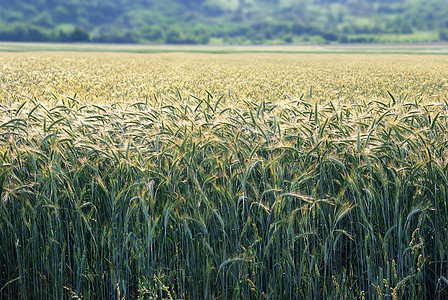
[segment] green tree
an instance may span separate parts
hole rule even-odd
[[[448,29],[441,29],[439,32],[439,39],[442,41],[448,41]]]
[[[184,35],[179,29],[175,28],[172,28],[168,30],[166,34],[166,43],[171,44],[180,44],[185,42],[185,38]]]
[[[142,38],[148,41],[153,42],[158,42],[160,43],[164,41],[165,35],[165,34],[162,28],[158,26],[146,26],[141,30],[140,34]]]
[[[90,41],[90,37],[89,32],[84,29],[80,27],[76,27],[70,36],[72,42],[86,42]]]

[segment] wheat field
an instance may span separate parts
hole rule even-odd
[[[221,54],[167,53],[163,54],[45,53],[0,53],[0,299],[447,299],[448,288],[448,56],[406,55],[282,54],[269,53]]]

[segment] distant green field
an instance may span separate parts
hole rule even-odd
[[[269,45],[261,46],[257,45],[251,46],[206,45],[146,45],[124,44],[64,44],[42,43],[18,43],[0,42],[0,52],[26,52],[41,51],[88,52],[112,52],[135,53],[152,53],[175,52],[210,53],[242,53],[246,52],[253,53],[262,52],[279,53],[347,53],[410,54],[448,54],[448,43],[421,43],[387,44],[363,44],[355,45],[351,44],[329,45]],[[384,35],[384,41],[389,41],[388,37]]]

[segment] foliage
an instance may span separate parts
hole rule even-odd
[[[28,1],[22,0],[2,1],[0,36],[0,40],[13,41],[72,41],[58,35],[58,26],[70,24],[74,28],[82,28],[88,31],[92,41],[122,43],[177,43],[190,44],[215,42],[228,43],[280,43],[303,42],[319,38],[326,42],[376,42],[380,34],[396,34],[398,42],[400,36],[409,35],[417,31],[428,32],[428,38],[415,41],[433,41],[438,39],[430,37],[431,33],[445,30],[448,26],[448,7],[439,0],[424,1],[406,0],[381,1],[377,0],[359,1],[304,0],[296,1],[281,1],[255,0],[251,1],[191,0],[167,0],[163,2],[152,0],[134,0],[130,1],[114,0],[90,1],[73,0],[69,1],[55,0]],[[366,39],[357,39],[352,35],[369,34]],[[24,34],[23,30],[34,31],[30,34]],[[203,29],[198,33],[198,27]],[[151,28],[157,30],[151,33]]]
[[[439,35],[441,41],[448,41],[448,29],[444,29],[446,30],[440,30]]]

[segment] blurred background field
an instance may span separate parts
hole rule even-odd
[[[367,44],[336,44],[314,45],[184,45],[170,45],[166,44],[160,45],[132,44],[115,44],[81,43],[62,43],[0,42],[0,52],[24,52],[43,51],[56,52],[60,51],[65,52],[102,52],[131,53],[169,53],[173,52],[186,53],[262,53],[316,53],[369,54],[415,54],[444,55],[448,54],[448,43],[444,42],[430,43],[389,43]]]

